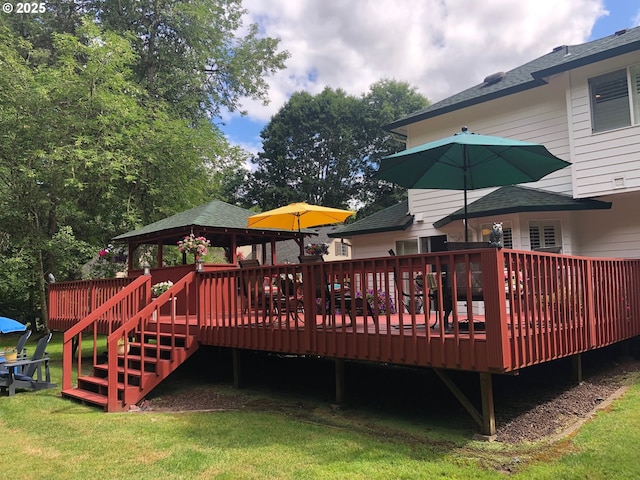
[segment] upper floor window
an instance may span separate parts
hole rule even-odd
[[[624,69],[589,79],[592,119],[592,132],[598,132],[610,130],[640,123],[640,66]]]

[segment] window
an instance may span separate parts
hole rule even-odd
[[[627,69],[620,70],[589,79],[592,119],[592,132],[598,132],[605,131],[632,125],[640,123],[640,65]]]
[[[335,249],[335,255],[338,256],[348,256],[348,249],[349,245],[345,243],[336,241],[335,243],[334,241]]]
[[[447,237],[446,235],[435,235],[437,236],[421,237],[419,238],[420,246],[420,253],[437,252],[442,251],[446,251],[446,247]]]
[[[530,247],[532,250],[543,247],[562,246],[559,222],[549,221],[547,222],[530,222],[529,227]]]
[[[513,249],[513,235],[512,226],[511,222],[503,222],[503,239],[502,241],[504,249],[505,248]],[[490,239],[490,234],[493,224],[482,224],[482,241],[489,243]]]
[[[397,255],[407,255],[420,253],[418,251],[418,241],[415,239],[412,240],[408,240],[396,241],[395,244],[396,248],[395,249]]]

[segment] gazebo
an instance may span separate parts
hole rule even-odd
[[[175,245],[186,236],[192,233],[197,236],[204,236],[211,242],[211,246],[221,247],[230,252],[229,260],[231,264],[237,264],[236,251],[237,247],[249,245],[262,247],[262,258],[271,258],[272,265],[277,262],[275,245],[277,241],[294,240],[299,243],[303,242],[304,234],[315,234],[315,232],[303,232],[302,236],[296,231],[247,227],[247,218],[255,213],[251,211],[216,199],[207,203],[160,220],[135,230],[117,236],[112,240],[126,242],[128,246],[128,272],[134,270],[134,254],[141,245],[157,245],[157,255],[154,267],[163,268],[163,246]],[[267,256],[267,244],[270,244],[271,254]],[[183,254],[183,264],[187,264],[186,254]],[[216,267],[212,265],[206,267]]]

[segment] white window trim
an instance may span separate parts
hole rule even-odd
[[[588,84],[592,134],[597,134],[616,130],[620,128],[626,128],[640,124],[640,64],[621,68],[589,78],[587,82]],[[592,81],[604,77],[611,75],[622,70],[626,72],[627,88],[627,98],[629,118],[629,125],[622,125],[617,127],[596,129],[596,121],[592,85]]]

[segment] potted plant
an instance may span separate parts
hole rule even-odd
[[[17,360],[17,351],[15,347],[5,347],[4,350],[4,357],[6,362],[12,362]]]
[[[154,284],[151,288],[152,294],[154,297],[158,297],[168,290],[170,288],[173,286],[173,282],[169,281],[163,281],[165,282],[161,282]]]
[[[125,342],[125,338],[121,338],[118,340],[117,353],[120,356],[124,355],[124,354],[129,352],[129,344]]]

